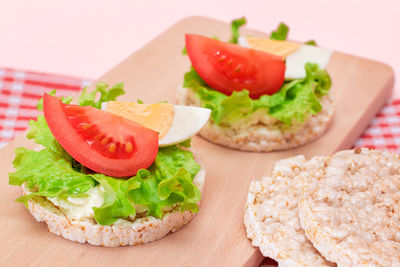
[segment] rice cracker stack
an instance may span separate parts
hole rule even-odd
[[[264,256],[273,258],[282,266],[332,266],[333,262],[340,266],[400,266],[400,156],[387,152],[364,149],[358,149],[339,152],[329,157],[315,157],[307,162],[302,155],[276,162],[271,177],[264,177],[262,181],[253,181],[250,188],[245,210],[245,224],[248,237],[252,240],[252,244],[259,247]]]
[[[317,173],[317,177],[312,177],[313,182],[305,187],[304,194],[299,203],[299,215],[302,226],[308,238],[326,259],[335,262],[340,266],[400,266],[400,156],[386,152],[364,149],[357,149],[337,153],[326,159],[324,164]]]
[[[270,257],[276,260],[280,266],[334,266],[334,264],[326,261],[307,239],[303,230],[300,225],[298,214],[298,201],[301,195],[304,184],[307,177],[304,173],[307,169],[307,163],[303,156],[296,157],[283,160],[276,163],[271,177],[264,177],[262,181],[253,181],[250,188],[245,210],[245,215],[244,219],[248,237],[252,240],[252,244],[259,247],[264,256]]]

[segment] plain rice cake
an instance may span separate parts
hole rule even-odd
[[[280,266],[335,266],[335,264],[326,261],[307,239],[300,225],[298,214],[298,199],[302,195],[302,191],[306,177],[303,173],[307,170],[306,161],[303,155],[279,161],[276,163],[271,177],[265,177],[260,181],[253,181],[250,187],[245,210],[244,220],[248,236],[252,241],[253,246],[258,246],[264,256],[272,258],[278,262]]]
[[[299,213],[301,224],[307,236],[324,257],[330,261],[337,262],[338,266],[400,266],[400,156],[392,153],[374,150],[362,149],[356,149],[339,152],[326,159],[323,166],[316,166],[314,172],[318,177],[312,177],[313,182],[304,187],[304,194],[299,203]]]

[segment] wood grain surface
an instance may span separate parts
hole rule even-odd
[[[392,69],[385,64],[341,53],[335,52],[328,67],[333,82],[332,93],[336,102],[336,111],[331,126],[324,136],[311,144],[295,149],[280,152],[266,153],[239,152],[210,143],[199,137],[194,138],[193,145],[203,157],[207,172],[204,192],[199,213],[192,222],[179,231],[155,242],[134,247],[105,248],[72,242],[49,233],[45,224],[36,222],[23,205],[13,201],[22,193],[18,187],[8,185],[8,172],[12,171],[13,150],[17,147],[31,145],[24,136],[19,136],[0,152],[0,265],[5,266],[244,266],[255,266],[261,262],[262,256],[258,249],[252,247],[246,236],[243,220],[243,210],[249,184],[252,179],[258,179],[269,173],[274,162],[279,159],[304,153],[308,157],[316,155],[326,155],[341,149],[349,148],[362,132],[390,95],[394,79]],[[190,63],[181,53],[184,42],[184,33],[196,33],[219,37],[226,41],[230,35],[229,24],[201,17],[190,17],[179,22],[98,79],[111,84],[124,82],[127,93],[121,100],[134,101],[139,98],[148,103],[164,100],[175,103],[176,89],[182,81],[184,72],[188,70]],[[258,34],[247,29],[247,33]]]

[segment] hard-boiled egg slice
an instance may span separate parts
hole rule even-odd
[[[304,66],[307,62],[319,64],[320,68],[325,69],[328,64],[333,52],[332,50],[315,46],[306,45],[287,41],[273,40],[265,38],[249,37],[240,36],[238,41],[239,45],[252,48],[257,49],[280,56],[286,60],[286,64],[285,79],[297,79],[304,78],[306,74]]]
[[[173,105],[165,103],[153,104],[140,104],[129,102],[112,101],[102,104],[102,109],[115,114],[132,120],[146,127],[159,132],[159,145],[160,147],[172,145],[180,143],[190,138],[200,131],[207,122],[210,116],[211,110],[203,108],[187,106]]]
[[[170,129],[164,137],[159,140],[159,146],[166,146],[179,143],[184,141],[190,138],[200,131],[203,127],[208,121],[211,111],[210,109],[188,106],[174,105],[174,118]]]

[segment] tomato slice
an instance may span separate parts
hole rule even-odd
[[[239,46],[235,44],[227,43],[199,35],[193,34],[186,34],[186,48],[189,57],[195,70],[206,83],[216,90],[221,92],[227,95],[231,95],[235,91],[248,90],[251,98],[256,99],[265,94],[273,94],[277,92],[284,82],[285,67],[285,62],[281,57],[262,51]]]
[[[116,177],[122,177],[135,175],[139,169],[146,168],[150,166],[155,160],[158,150],[158,133],[150,129],[144,127],[137,123],[119,116],[88,106],[83,107],[75,105],[67,105],[62,103],[58,98],[45,94],[43,104],[44,116],[49,127],[54,136],[64,149],[76,160],[86,167],[97,172]]]

